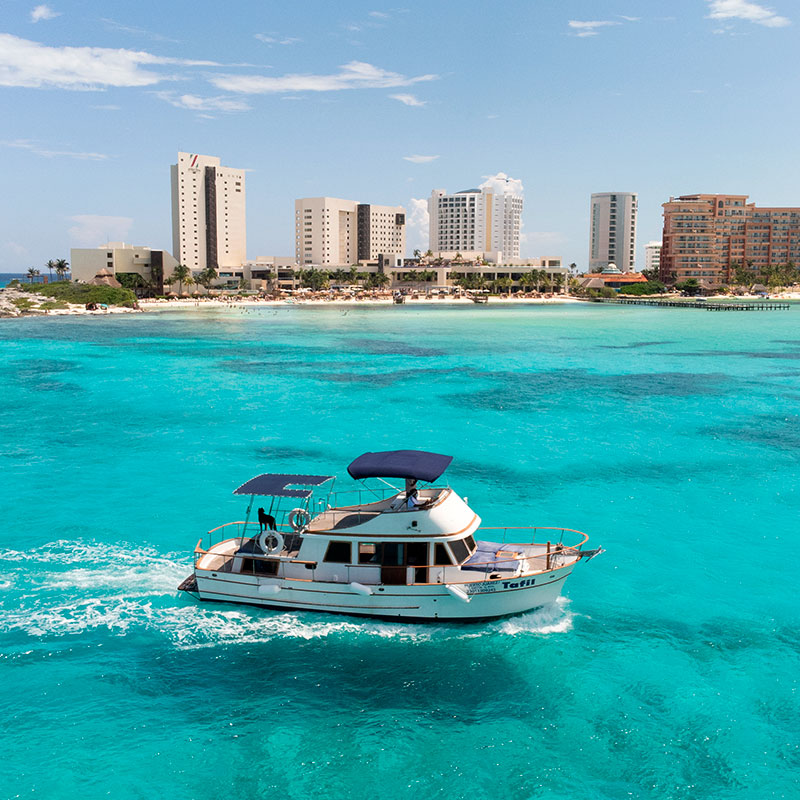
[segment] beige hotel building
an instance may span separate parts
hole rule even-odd
[[[664,282],[680,282],[690,278],[702,280],[710,286],[717,286],[731,281],[737,266],[750,268],[754,274],[768,266],[793,262],[800,265],[800,208],[792,207],[759,208],[744,195],[697,194],[670,198],[663,206],[664,222],[659,275]]]
[[[299,198],[295,202],[295,252],[296,262],[301,265],[336,266],[348,266],[364,261],[375,260],[382,256],[386,258],[388,266],[401,266],[406,244],[405,219],[405,209],[401,206],[382,206],[359,203],[355,201],[329,197]]]
[[[171,166],[173,240],[173,254],[181,264],[197,273],[211,265],[214,269],[240,267],[246,259],[245,177],[243,170],[221,166],[217,157],[179,152],[177,164]]]

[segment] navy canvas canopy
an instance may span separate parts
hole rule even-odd
[[[275,474],[268,473],[254,477],[236,489],[233,494],[254,495],[264,495],[282,497],[307,498],[312,494],[312,490],[291,489],[285,488],[290,485],[309,486],[318,486],[333,478],[332,476]]]
[[[397,450],[372,453],[365,453],[354,460],[348,467],[348,473],[355,479],[374,477],[414,479],[430,482],[439,478],[453,460],[451,456],[416,450]]]

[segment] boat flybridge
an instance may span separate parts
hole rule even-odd
[[[209,531],[206,543],[201,539],[194,550],[194,572],[179,587],[203,600],[226,601],[283,609],[304,609],[393,619],[434,620],[470,620],[492,618],[531,610],[555,601],[577,562],[601,552],[582,549],[589,536],[566,528],[481,527],[481,518],[449,487],[433,486],[452,461],[452,457],[414,449],[362,454],[349,465],[348,472],[356,481],[371,478],[404,480],[404,488],[365,489],[333,494],[331,476],[262,474],[244,483],[233,494],[250,496],[245,521],[230,522]],[[255,519],[251,519],[255,497],[264,498]]]

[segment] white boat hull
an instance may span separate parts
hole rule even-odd
[[[526,612],[553,603],[560,594],[565,580],[573,570],[576,561],[559,568],[534,574],[466,583],[400,585],[373,585],[291,580],[242,574],[220,573],[196,569],[197,594],[201,600],[243,603],[271,608],[320,611],[392,619],[437,620],[473,620],[488,619]]]

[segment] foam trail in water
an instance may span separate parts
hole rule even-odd
[[[0,613],[0,631],[16,631],[39,637],[73,635],[100,628],[122,636],[133,628],[160,633],[180,649],[266,642],[279,638],[312,639],[336,636],[357,636],[422,643],[442,639],[464,639],[525,634],[547,635],[571,630],[573,617],[564,598],[545,608],[502,621],[471,625],[441,623],[421,624],[375,621],[332,616],[321,620],[308,612],[279,612],[246,608],[207,606],[177,596],[176,586],[187,570],[185,559],[175,560],[181,556],[163,555],[152,549],[60,540],[33,551],[0,551],[0,560],[21,563],[0,589],[17,588],[26,592],[16,606]],[[46,564],[51,569],[31,572],[32,563]],[[75,568],[58,571],[51,568],[57,564]]]

